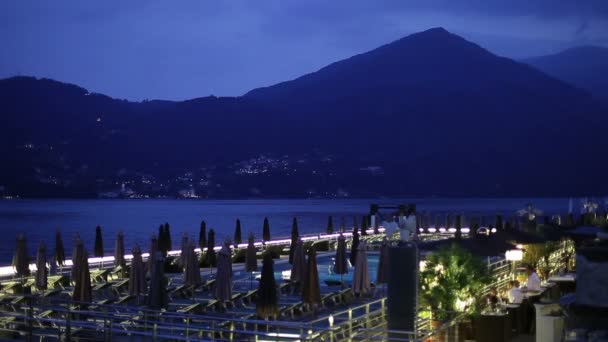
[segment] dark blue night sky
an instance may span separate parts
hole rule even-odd
[[[20,0],[0,2],[0,78],[16,75],[29,75],[52,78],[81,85],[91,90],[120,98],[139,100],[147,98],[184,99],[208,95],[240,95],[253,88],[291,79],[337,60],[369,50],[417,31],[440,26],[477,43],[497,54],[517,58],[553,53],[568,47],[583,45],[608,46],[608,0],[512,0],[508,1],[480,0],[463,1],[443,0],[386,1],[336,0],[206,1],[198,0],[176,1],[40,1]]]

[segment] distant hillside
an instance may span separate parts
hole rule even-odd
[[[552,76],[581,88],[587,90],[596,96],[604,100],[608,101],[608,48],[589,46],[572,48],[556,54],[531,58],[522,61]]]
[[[497,56],[440,28],[411,35],[376,49],[333,64],[297,79],[254,90],[239,98],[208,97],[179,102],[161,101],[129,102],[89,93],[83,88],[50,80],[21,77],[0,80],[1,152],[6,166],[0,170],[0,192],[33,196],[92,196],[125,186],[150,195],[174,195],[192,189],[199,195],[213,197],[269,196],[489,196],[599,194],[608,192],[602,178],[608,169],[602,150],[608,145],[603,138],[606,122],[603,109],[588,92],[557,80],[525,64]]]

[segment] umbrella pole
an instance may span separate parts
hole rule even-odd
[[[344,289],[343,274],[340,274],[341,284],[341,288]]]
[[[252,288],[253,276],[253,272],[250,272],[250,291]]]

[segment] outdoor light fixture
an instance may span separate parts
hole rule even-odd
[[[520,249],[513,249],[515,250],[510,250],[506,251],[505,256],[506,260],[511,261],[521,261],[523,258],[523,251]]]
[[[492,228],[491,231],[491,233],[496,233],[497,231],[497,229],[496,228]]]
[[[516,248],[522,250],[524,248],[523,244],[518,244],[517,243]]]
[[[477,234],[489,235],[490,234],[490,230],[489,229],[484,227],[481,227],[477,229]]]
[[[446,232],[446,229],[444,228],[439,228],[439,232],[442,233]]]
[[[454,233],[458,230],[455,228],[450,228],[449,227],[448,232],[453,233]]]
[[[431,233],[435,233],[436,232],[436,228],[428,228],[428,231]]]
[[[333,327],[334,323],[334,319],[333,315],[329,315],[328,320],[330,328],[331,327]]]
[[[468,233],[466,234],[470,233],[470,228],[462,228],[461,231],[463,233]]]

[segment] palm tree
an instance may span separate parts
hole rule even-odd
[[[517,211],[518,215],[526,218],[530,221],[533,221],[536,217],[537,216],[542,215],[542,211],[533,207],[532,203],[528,203],[525,208],[521,209]]]

